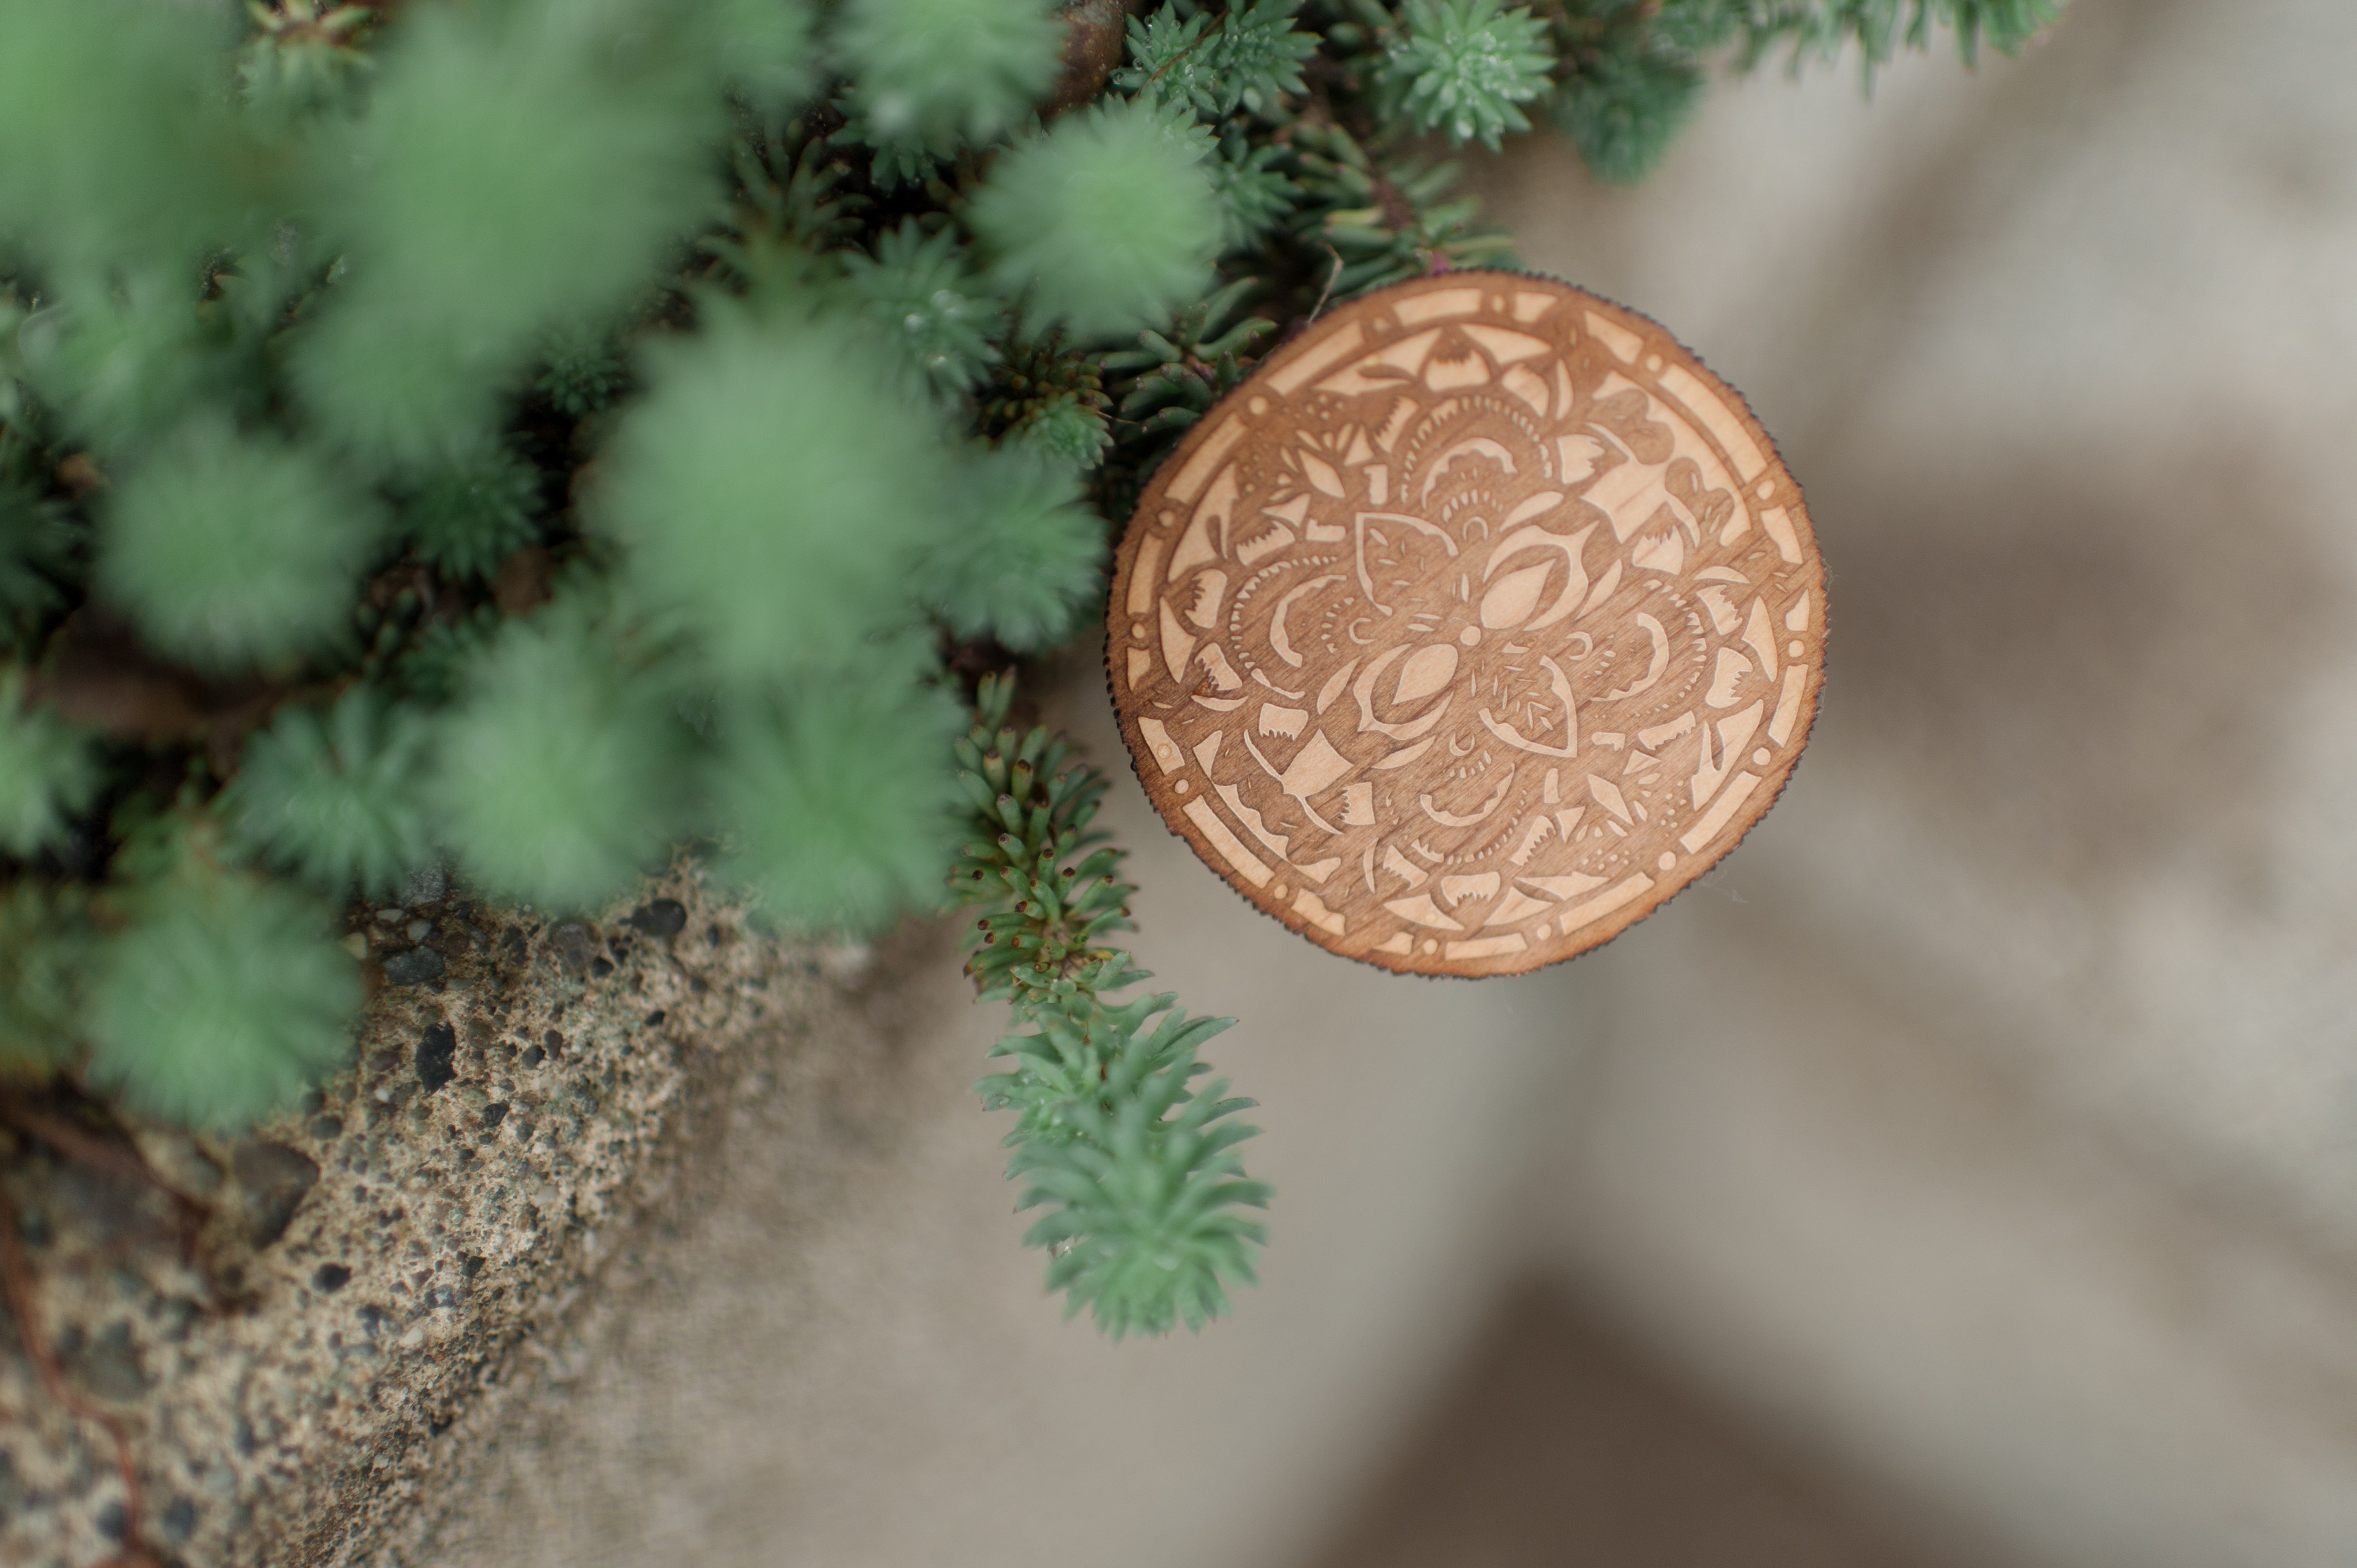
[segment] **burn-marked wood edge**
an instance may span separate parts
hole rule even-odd
[[[1776,799],[1807,740],[1823,681],[1824,578],[1801,492],[1743,399],[1650,318],[1556,280],[1505,272],[1458,272],[1406,283],[1348,303],[1285,346],[1199,423],[1150,482],[1120,546],[1108,607],[1107,679],[1138,776],[1165,821],[1250,902],[1330,950],[1401,972],[1468,976],[1520,972],[1590,950],[1651,912],[1724,855]]]

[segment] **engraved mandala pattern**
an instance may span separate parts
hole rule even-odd
[[[1125,736],[1165,818],[1248,897],[1331,950],[1397,969],[1455,973],[1519,972],[1604,941],[1708,867],[1771,802],[1805,738],[1822,669],[1823,575],[1797,490],[1738,399],[1651,322],[1566,285],[1512,274],[1455,273],[1353,301],[1295,340],[1199,426],[1150,485],[1124,544],[1110,607],[1108,661]]]

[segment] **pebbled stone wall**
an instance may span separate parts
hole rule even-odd
[[[384,1560],[467,1464],[454,1423],[512,1380],[543,1378],[551,1359],[533,1331],[563,1320],[630,1227],[662,1204],[679,1155],[708,1133],[747,1058],[791,1056],[840,1002],[818,954],[764,940],[684,862],[592,920],[557,922],[488,909],[432,875],[413,885],[401,908],[357,911],[347,942],[365,959],[371,994],[351,1063],[287,1114],[231,1143],[148,1127],[113,1128],[70,1101],[25,1103],[0,1133],[0,1188],[16,1209],[22,1292],[37,1326],[0,1315],[0,1565],[80,1565],[148,1556],[188,1565],[361,1563]],[[62,1403],[27,1352],[38,1337],[64,1381]],[[120,1433],[138,1487],[135,1506],[109,1427]]]

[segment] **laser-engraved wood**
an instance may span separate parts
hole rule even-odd
[[[1800,492],[1741,398],[1651,320],[1553,279],[1458,271],[1378,291],[1323,316],[1200,421],[1152,479],[1121,545],[1108,611],[1108,669],[1123,730],[1147,790],[1168,822],[1249,900],[1326,948],[1394,970],[1461,975],[1518,973],[1598,946],[1656,908],[1726,853],[1774,800],[1807,737],[1822,678],[1824,579]]]

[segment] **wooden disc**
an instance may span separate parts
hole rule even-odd
[[[1724,854],[1774,800],[1806,740],[1822,679],[1824,577],[1799,490],[1741,398],[1650,319],[1553,279],[1456,271],[1376,292],[1322,316],[1198,424],[1149,484],[1120,548],[1109,606],[1108,671],[1124,734],[1146,789],[1168,823],[1250,901],[1326,948],[1394,970],[1466,976],[1521,972],[1596,947],[1655,908]]]

